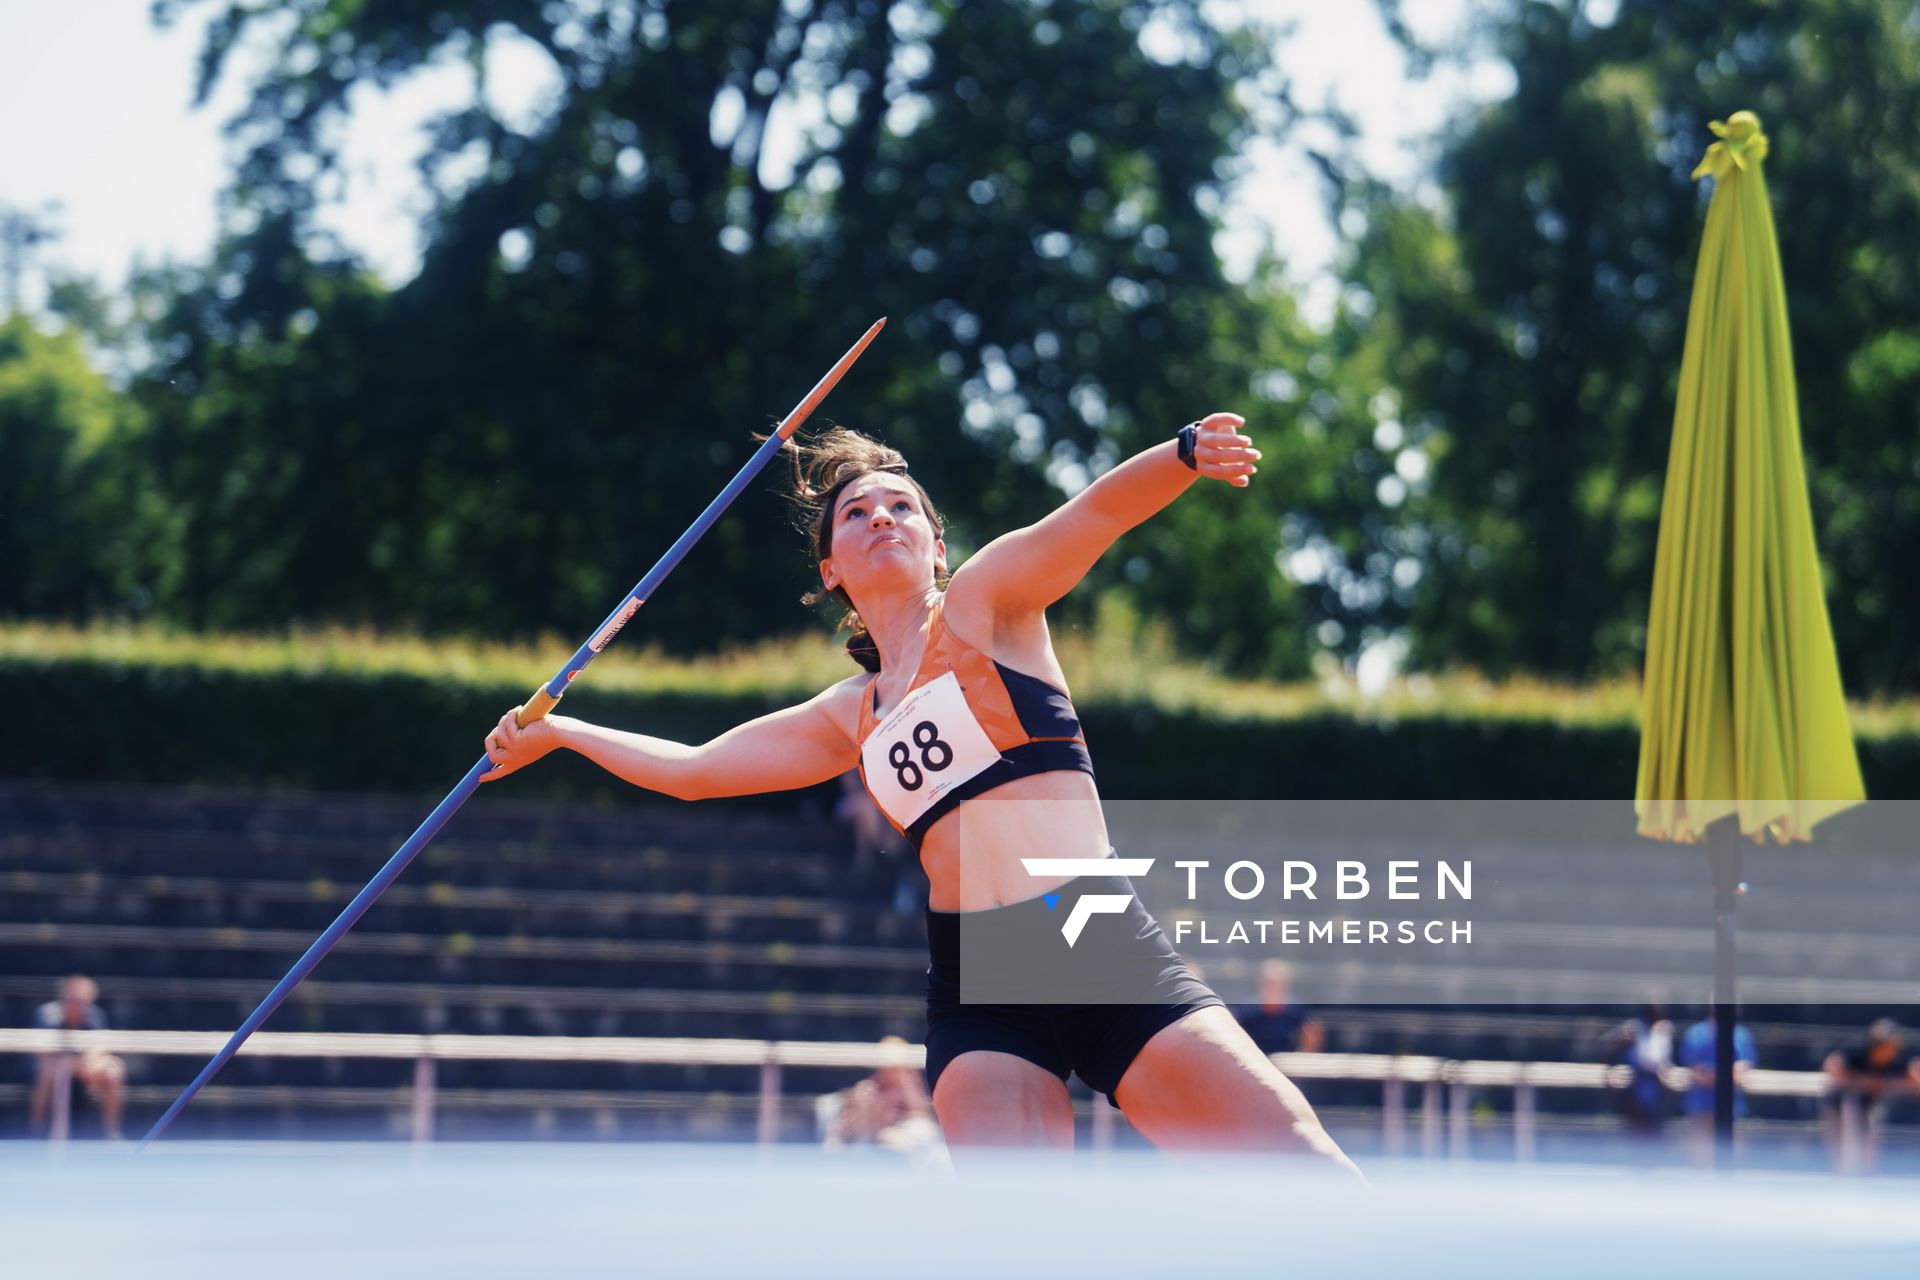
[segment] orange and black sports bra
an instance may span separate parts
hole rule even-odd
[[[958,638],[945,626],[941,600],[934,605],[921,661],[899,706],[883,720],[876,715],[878,691],[871,681],[861,705],[857,734],[862,750],[860,770],[863,783],[884,814],[918,849],[929,828],[958,805],[1017,778],[1057,771],[1094,772],[1075,708],[1064,691],[1036,677],[1010,669]]]

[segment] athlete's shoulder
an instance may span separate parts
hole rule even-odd
[[[964,564],[951,578],[939,601],[939,626],[958,636],[981,637],[991,635],[1000,624],[995,601],[977,576],[969,576]]]
[[[995,661],[1020,671],[1029,673],[1065,689],[1064,675],[1053,652],[1044,610],[1023,608],[996,612],[995,602],[980,586],[978,580],[963,583],[964,566],[955,575],[946,592],[941,622],[949,637]]]
[[[827,715],[849,740],[857,741],[859,719],[862,702],[874,676],[863,671],[835,683],[816,695],[812,702],[823,714]]]

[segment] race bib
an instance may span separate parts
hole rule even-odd
[[[910,692],[862,743],[862,762],[867,786],[878,804],[897,826],[908,827],[947,793],[994,764],[1001,757],[967,705],[957,678],[950,672]]]

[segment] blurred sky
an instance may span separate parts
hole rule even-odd
[[[40,261],[118,285],[136,259],[196,261],[206,257],[216,235],[217,195],[229,172],[221,125],[244,100],[244,83],[229,74],[207,106],[191,107],[196,57],[205,24],[226,0],[201,0],[171,30],[156,30],[148,19],[149,0],[0,0],[0,190],[0,203],[33,210],[56,200],[59,240],[41,251]],[[1336,102],[1361,124],[1362,156],[1375,173],[1401,184],[1417,184],[1431,139],[1455,110],[1502,94],[1510,83],[1505,64],[1488,62],[1421,82],[1408,79],[1405,61],[1366,0],[1214,0],[1219,16],[1294,26],[1276,51],[1302,106]],[[424,118],[469,101],[473,82],[464,67],[448,65],[415,77],[391,93],[364,91],[354,99],[343,183],[329,203],[324,225],[394,284],[417,271],[420,249],[416,228],[426,200],[413,165],[425,143]],[[1236,187],[1219,247],[1231,271],[1244,274],[1264,237],[1273,237],[1308,293],[1311,314],[1324,315],[1333,295],[1325,272],[1338,248],[1337,230],[1327,223],[1319,179],[1304,157],[1305,132],[1285,146],[1259,141],[1248,152],[1249,173]],[[536,121],[555,84],[550,62],[532,43],[508,37],[489,40],[488,98],[521,126]],[[1406,15],[1421,38],[1444,37],[1461,27],[1475,0],[1411,0]],[[767,166],[776,171],[783,158],[772,147]]]

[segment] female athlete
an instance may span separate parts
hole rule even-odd
[[[935,1110],[950,1144],[1071,1148],[1075,1126],[1066,1081],[1071,1072],[1110,1096],[1140,1133],[1162,1148],[1304,1152],[1353,1170],[1296,1087],[1259,1051],[1221,1002],[1180,959],[1136,898],[1124,914],[1092,918],[1107,946],[1075,948],[1105,966],[1145,975],[1152,1001],[1129,1004],[963,1003],[959,988],[961,922],[991,939],[1045,917],[1033,905],[1074,879],[1030,875],[1022,858],[1099,859],[1111,854],[1088,754],[1046,626],[1045,609],[1072,589],[1116,539],[1172,502],[1201,477],[1247,487],[1260,457],[1237,414],[1214,413],[1109,471],[1038,523],[997,538],[950,575],[940,515],[897,451],[841,428],[800,449],[808,462],[797,495],[810,514],[822,591],[849,609],[849,653],[866,669],[805,702],[738,726],[696,747],[547,715],[521,729],[510,710],[485,741],[494,781],[563,746],[637,786],[689,800],[814,786],[856,768],[884,813],[915,842],[930,882],[927,1068]],[[1083,888],[1116,883],[1089,875]]]

